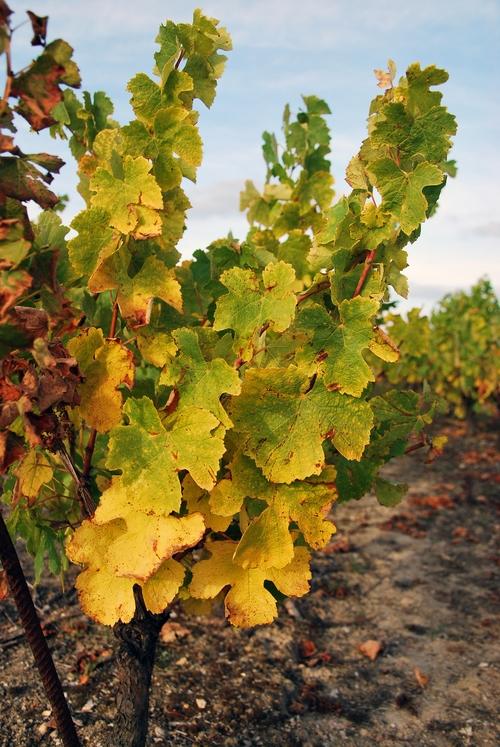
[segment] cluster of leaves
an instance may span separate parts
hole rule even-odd
[[[406,295],[406,245],[417,240],[422,222],[431,215],[453,165],[446,160],[456,124],[433,87],[446,81],[445,71],[415,64],[394,84],[394,67],[379,77],[383,91],[371,103],[367,137],[346,171],[351,193],[334,202],[329,160],[328,105],[314,96],[304,97],[305,108],[293,119],[287,107],[283,121],[284,144],[265,132],[263,150],[268,172],[262,193],[248,182],[240,200],[251,225],[245,241],[224,237],[181,264],[175,247],[183,232],[189,203],[182,187],[183,178],[194,179],[202,154],[195,102],[211,106],[231,41],[219,23],[195,10],[192,24],[167,23],[160,28],[154,79],[141,73],[128,83],[135,118],[123,127],[111,118],[112,104],[102,92],[79,99],[68,87],[44,105],[45,118],[36,123],[69,140],[87,207],[70,224],[76,235],[66,243],[66,230],[52,210],[42,214],[20,253],[6,256],[7,284],[21,271],[31,278],[16,297],[25,310],[8,315],[1,389],[7,476],[5,499],[17,506],[20,497],[30,518],[57,488],[57,505],[68,528],[67,555],[85,568],[76,581],[83,610],[105,624],[131,620],[139,592],[150,612],[162,612],[176,596],[195,611],[208,600],[223,599],[228,619],[238,627],[266,623],[274,619],[280,595],[305,595],[310,583],[310,551],[324,547],[336,528],[327,517],[333,501],[358,498],[373,488],[383,505],[399,501],[405,489],[382,478],[378,471],[430,422],[435,406],[431,399],[393,389],[382,396],[373,395],[374,370],[369,355],[391,362],[399,357],[397,346],[376,323],[390,287]],[[46,372],[67,384],[56,400],[41,400]],[[32,335],[18,314],[46,314],[47,326]],[[29,195],[11,192],[6,230]],[[19,101],[16,111],[25,116],[26,99],[13,87],[7,95]],[[34,418],[54,418],[52,425],[31,426]],[[20,232],[27,221],[25,211],[14,226]],[[79,509],[87,516],[72,532]],[[35,380],[35,396],[31,398],[26,385]],[[14,528],[22,532],[23,522],[12,519]]]
[[[67,567],[63,546],[68,526],[77,525],[81,516],[79,506],[75,501],[73,481],[63,463],[65,456],[57,456],[73,433],[70,418],[71,409],[80,402],[76,386],[82,381],[76,362],[60,340],[77,327],[80,314],[73,307],[63,284],[67,263],[64,238],[67,232],[53,210],[60,199],[48,186],[64,164],[60,158],[46,153],[25,153],[14,143],[20,116],[37,132],[55,123],[52,113],[70,87],[80,86],[80,76],[69,45],[60,39],[46,45],[47,19],[28,12],[34,34],[32,44],[43,48],[41,54],[23,70],[16,74],[12,71],[10,18],[13,13],[3,0],[0,4],[0,51],[6,59],[6,82],[0,105],[0,471],[3,475],[3,500],[10,504],[9,524],[14,535],[23,537],[35,559],[35,576],[39,579],[46,559],[52,572],[59,573]],[[30,221],[26,207],[30,200],[44,210],[36,224]]]
[[[417,389],[426,381],[434,393],[446,401],[457,417],[464,417],[468,412],[494,411],[497,400],[500,363],[498,343],[500,336],[500,306],[492,285],[488,280],[482,279],[472,287],[469,292],[461,291],[446,295],[438,304],[429,317],[421,314],[421,309],[415,308],[409,311],[406,318],[394,313],[389,314],[384,321],[384,326],[401,351],[401,358],[395,365],[384,367],[383,374],[390,385],[408,384]]]

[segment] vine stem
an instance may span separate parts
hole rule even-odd
[[[409,446],[405,449],[404,454],[409,454],[417,450],[426,446],[427,444],[427,440],[425,439],[421,439],[421,440]]]
[[[374,261],[376,254],[376,250],[370,250],[365,259],[363,269],[353,294],[353,299],[360,294],[372,265]]]
[[[330,280],[325,280],[318,283],[306,291],[301,294],[297,296],[296,304],[298,305],[304,301],[311,296],[329,288],[330,286]]]
[[[25,635],[32,652],[46,693],[52,708],[58,731],[65,747],[81,747],[81,745],[55,665],[44,635],[41,626],[17,553],[0,510],[0,559],[6,574],[9,588],[15,602]]]
[[[176,62],[174,67],[176,71],[178,69],[184,57],[185,51],[183,47],[180,52],[179,56]]]

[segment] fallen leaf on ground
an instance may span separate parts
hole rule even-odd
[[[423,690],[426,686],[427,686],[429,681],[429,677],[425,674],[417,667],[415,667],[414,672],[415,677],[418,683]]]
[[[344,553],[350,552],[352,548],[349,539],[346,537],[342,537],[329,544],[324,550],[325,554],[330,554],[339,552]]]
[[[470,531],[467,527],[461,526],[457,526],[453,531],[452,535],[454,539],[452,542],[455,544],[458,541],[464,539],[464,540],[471,539],[471,535]]]
[[[179,623],[173,622],[166,622],[162,627],[160,633],[160,638],[163,643],[171,643],[186,636],[190,634],[190,630],[185,627]]]
[[[366,657],[370,659],[371,661],[375,661],[378,656],[382,650],[383,646],[382,642],[374,639],[370,639],[358,645],[358,650]]]
[[[452,508],[454,504],[450,496],[446,494],[431,495],[422,497],[414,497],[411,501],[412,505],[426,507],[437,510],[443,508]]]
[[[304,639],[299,642],[298,646],[299,650],[299,654],[302,659],[306,659],[309,658],[315,654],[317,650],[315,643],[311,640],[307,639]]]

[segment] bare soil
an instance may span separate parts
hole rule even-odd
[[[499,599],[498,505],[499,463],[492,423],[469,426],[450,421],[444,425],[451,441],[443,456],[428,466],[417,451],[391,466],[387,475],[410,484],[409,496],[396,509],[383,508],[371,497],[335,508],[338,532],[328,548],[314,557],[312,592],[302,599],[286,601],[276,624],[242,632],[229,628],[222,617],[193,618],[176,608],[173,619],[183,636],[159,647],[151,707],[150,744],[184,747],[192,745],[325,747],[387,745],[496,747],[500,742],[500,730],[497,720],[500,654],[497,642]],[[73,589],[63,593],[56,581],[48,581],[36,590],[36,601],[85,746],[113,747],[114,643],[112,631],[93,624],[79,612]],[[0,747],[26,747],[59,744],[47,705],[10,601],[0,604]],[[382,648],[373,661],[361,652],[358,646],[372,639]]]

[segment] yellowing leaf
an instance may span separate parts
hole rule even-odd
[[[178,310],[182,311],[182,302],[181,289],[173,270],[167,268],[163,262],[154,257],[148,257],[141,268],[133,277],[129,277],[128,270],[131,258],[129,252],[123,250],[115,254],[102,264],[89,282],[89,289],[93,292],[101,292],[107,290],[118,289],[117,300],[122,315],[128,322],[130,327],[134,328],[148,324],[150,317],[153,298],[159,298]]]
[[[172,336],[178,349],[177,356],[169,362],[162,372],[159,383],[175,387],[179,393],[179,409],[192,406],[206,409],[216,416],[225,428],[230,428],[232,424],[220,401],[221,396],[226,393],[236,395],[240,393],[241,383],[237,371],[227,364],[225,360],[219,358],[206,362],[200,348],[198,337],[195,331],[186,328],[182,328],[174,331]]]
[[[347,394],[359,397],[369,382],[376,380],[373,373],[363,356],[363,352],[367,350],[373,337],[373,319],[380,305],[375,299],[359,296],[352,299],[342,301],[339,307],[340,322],[336,323],[324,308],[316,304],[302,311],[298,319],[298,328],[307,332],[311,340],[298,353],[297,358],[299,362],[307,362],[323,374],[323,380],[326,386]]]
[[[287,329],[291,323],[295,312],[296,299],[294,294],[295,274],[293,267],[286,262],[280,261],[266,266],[262,274],[262,287],[256,274],[250,270],[235,267],[223,273],[220,280],[228,289],[228,293],[218,298],[215,315],[214,330],[232,329],[236,331],[239,340],[247,343],[266,323],[278,333]]]
[[[70,561],[87,566],[79,575],[76,582],[81,606],[85,613],[102,624],[112,625],[120,620],[125,623],[131,620],[135,611],[135,601],[133,590],[135,584],[142,586],[144,600],[149,610],[154,613],[161,613],[173,599],[182,584],[185,572],[183,566],[171,558],[157,564],[155,571],[144,582],[133,576],[125,577],[118,575],[113,558],[113,554],[108,553],[111,547],[116,552],[115,544],[128,536],[125,524],[122,520],[118,520],[99,525],[92,520],[84,520],[66,544],[66,552]],[[184,532],[184,542],[190,530],[185,523],[177,533],[177,538]],[[199,524],[199,516],[194,516],[188,524]],[[144,561],[139,550],[137,558],[144,566]]]
[[[246,527],[233,559],[244,568],[263,567],[281,568],[289,563],[293,555],[292,533],[289,528],[291,520],[295,523],[309,545],[316,550],[326,545],[335,531],[335,525],[326,518],[332,503],[336,498],[335,481],[335,469],[328,468],[316,478],[317,482],[295,482],[289,485],[268,482],[253,461],[239,454],[229,466],[231,479],[226,478],[217,483],[210,496],[210,505],[220,513],[237,513],[246,497],[264,501],[269,505]]]
[[[225,430],[215,416],[207,410],[191,407],[179,411],[167,418],[163,422],[169,433],[173,458],[177,461],[177,466],[179,470],[187,469],[195,481],[202,487],[209,490],[215,484],[221,458],[225,451],[224,440]]]
[[[30,499],[36,498],[42,486],[50,481],[53,476],[53,470],[47,458],[43,452],[32,449],[27,453],[16,472],[18,479],[20,493]]]
[[[96,208],[101,208],[109,214],[109,225],[127,235],[135,231],[139,223],[144,224],[145,215],[140,213],[139,206],[158,210],[163,208],[163,200],[161,191],[153,175],[150,174],[151,164],[146,158],[139,156],[135,158],[127,155],[123,160],[123,175],[118,178],[102,167],[98,168],[90,181],[90,190],[95,193],[91,199],[91,205]],[[151,236],[161,234],[161,223],[156,223],[146,235]],[[144,230],[139,230],[140,238],[144,237]]]
[[[122,397],[117,387],[121,385],[132,386],[134,373],[133,354],[117,341],[104,339],[101,329],[89,328],[69,341],[67,346],[70,353],[77,359],[84,381],[79,390],[81,399],[80,410],[83,417],[89,425],[101,433],[108,431],[121,420]]]
[[[369,346],[370,351],[378,357],[387,362],[396,362],[400,357],[400,352],[395,342],[380,327],[376,326],[374,329],[375,337],[370,341]]]
[[[183,582],[185,574],[185,569],[182,564],[172,559],[169,559],[163,563],[157,571],[146,581],[142,587],[142,592],[144,601],[149,611],[158,614],[162,613],[174,598]]]
[[[266,568],[244,569],[233,561],[236,543],[229,541],[220,541],[207,544],[211,555],[209,559],[198,562],[192,569],[193,577],[188,591],[194,598],[207,599],[215,597],[225,586],[232,586],[225,598],[226,615],[232,624],[239,627],[249,627],[254,625],[270,623],[277,616],[277,606],[274,597],[263,585],[266,580],[270,581],[283,593],[289,596],[301,596],[308,592],[311,575],[309,568],[309,554],[306,549],[301,547],[295,548],[295,553],[292,561],[282,569]]]
[[[203,517],[206,527],[217,532],[225,532],[231,522],[232,516],[221,516],[214,513],[211,508],[210,503],[210,494],[196,484],[189,474],[183,479],[183,499],[186,503],[189,513],[199,512]]]
[[[111,625],[118,621],[129,622],[132,618],[135,611],[135,601],[133,593],[134,579],[116,578],[106,563],[107,549],[110,543],[123,534],[125,527],[124,522],[118,520],[99,527],[90,520],[84,520],[66,545],[66,554],[72,562],[88,566],[79,575],[76,582],[81,607],[86,614],[102,624]]]
[[[149,123],[153,121],[154,117],[161,105],[161,90],[158,84],[156,83],[144,73],[137,73],[129,82],[127,87],[132,95],[131,102],[134,112],[139,120]]]
[[[398,167],[390,158],[382,158],[370,164],[369,171],[371,177],[383,197],[382,208],[386,213],[390,213],[399,220],[403,232],[409,236],[425,220],[428,203],[422,191],[426,187],[442,184],[444,177],[443,173],[439,167],[428,162],[420,162],[412,172],[407,172]]]
[[[311,389],[309,378],[304,376],[300,369],[291,366],[287,369],[250,369],[244,378],[241,395],[234,400],[232,413],[236,431],[241,435],[243,452],[252,457],[268,478],[274,482],[290,483],[321,472],[325,460],[321,442],[330,437],[338,450],[345,458],[359,460],[369,439],[374,417],[368,403],[334,392],[328,392],[320,381],[315,381]]]
[[[261,498],[265,495],[268,489],[268,482],[261,472],[256,466],[252,459],[239,452],[228,466],[231,477],[220,479],[211,491],[209,500],[211,509],[216,515],[231,516],[238,513],[246,496]]]
[[[162,367],[176,355],[177,348],[173,339],[170,333],[156,330],[147,327],[140,330],[137,337],[137,344],[142,355],[145,360],[157,367]]]
[[[244,569],[253,568],[282,568],[290,563],[294,555],[293,541],[288,528],[290,519],[288,509],[283,501],[276,500],[257,517],[246,529],[234,553],[233,560]]]
[[[118,246],[117,237],[110,226],[109,215],[106,211],[100,208],[90,208],[78,214],[71,223],[71,227],[77,232],[77,236],[68,242],[68,250],[71,263],[76,272],[90,277],[108,256],[112,255]]]
[[[111,435],[106,463],[108,468],[122,470],[121,478],[113,481],[112,485],[102,497],[96,516],[99,521],[108,521],[119,516],[125,517],[136,509],[158,516],[180,510],[181,493],[178,472],[184,469],[189,470],[194,480],[202,487],[210,489],[215,482],[221,456],[224,452],[223,433],[216,433],[220,422],[208,411],[197,408],[190,408],[167,417],[162,422],[152,402],[146,397],[139,399],[129,398],[123,410],[130,420],[129,424],[116,427]]]
[[[126,519],[126,531],[109,544],[107,551],[107,563],[112,572],[118,576],[138,579],[146,581],[156,572],[164,561],[169,559],[175,554],[196,545],[203,537],[205,526],[201,514],[192,514],[184,517],[166,516],[151,516],[140,511],[128,515]]]
[[[202,144],[198,129],[197,127],[190,125],[182,125],[176,133],[173,143],[173,149],[186,163],[192,166],[200,166],[202,159]]]

